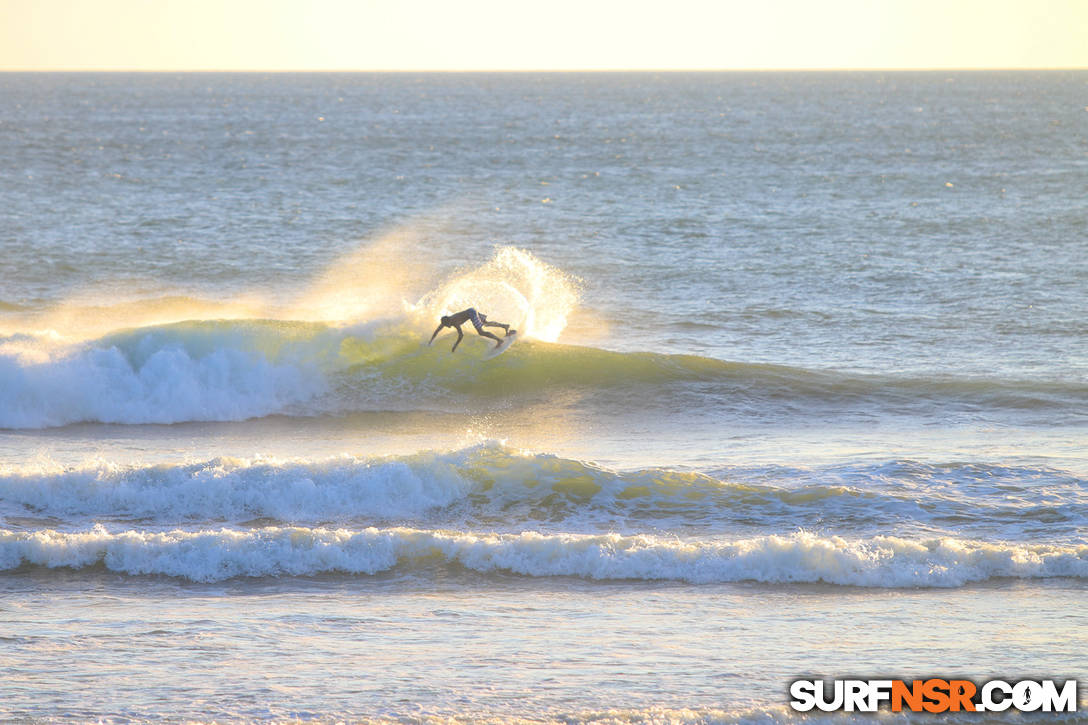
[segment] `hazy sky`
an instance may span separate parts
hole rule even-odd
[[[610,0],[0,0],[0,69],[136,69],[249,70],[580,69],[953,68],[1088,67],[1088,0]]]

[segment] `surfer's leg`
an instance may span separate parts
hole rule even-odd
[[[479,335],[485,337],[492,339],[496,341],[496,347],[502,343],[502,339],[495,335],[491,333],[486,331],[481,328],[477,330]]]
[[[505,332],[509,332],[509,325],[504,323],[486,321],[483,323],[483,327],[497,327],[502,328]]]
[[[499,323],[489,323],[485,321],[487,317],[483,317],[477,313],[475,309],[470,308],[470,319],[476,330],[479,335],[485,337],[492,339],[496,341],[496,348],[502,341],[502,339],[483,329],[485,325],[496,326]]]

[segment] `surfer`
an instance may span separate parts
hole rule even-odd
[[[496,348],[502,344],[503,339],[483,329],[485,327],[498,327],[503,328],[508,336],[515,332],[507,324],[488,321],[486,315],[480,314],[473,307],[451,315],[441,317],[440,324],[433,334],[428,344],[431,344],[439,332],[446,327],[456,328],[458,337],[451,350],[453,353],[463,338],[461,327],[466,321],[471,321],[478,334],[496,341]]]

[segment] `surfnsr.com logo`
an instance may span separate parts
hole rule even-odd
[[[1001,680],[991,680],[978,685],[969,680],[931,678],[926,680],[848,679],[826,682],[822,680],[796,680],[790,684],[791,707],[796,711],[806,712],[816,709],[827,712],[842,710],[848,712],[876,712],[885,705],[893,712],[903,711],[935,713],[954,712],[1001,712],[1012,709],[1022,712],[1077,712],[1077,680],[1067,680],[1059,684],[1054,680],[1023,680],[1011,683]]]

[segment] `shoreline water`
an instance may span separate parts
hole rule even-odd
[[[1081,676],[1085,626],[1076,619],[1085,586],[1057,580],[1041,585],[998,581],[956,589],[902,589],[883,592],[821,585],[602,583],[577,579],[539,581],[461,573],[422,577],[391,574],[368,579],[237,580],[212,584],[192,584],[152,577],[125,579],[106,573],[28,573],[4,579],[5,596],[21,591],[27,605],[15,613],[23,640],[13,663],[30,675],[19,686],[39,693],[36,707],[8,714],[36,719],[47,713],[68,713],[70,718],[323,721],[375,718],[398,722],[448,718],[594,722],[594,712],[620,710],[619,722],[810,722],[784,708],[788,682],[804,675],[920,676],[933,674],[996,677]],[[136,713],[110,704],[111,695],[93,684],[97,671],[110,671],[113,681],[142,689],[149,703]],[[47,684],[62,681],[81,683],[64,693]],[[1056,625],[1068,634],[1060,643],[1049,636]],[[70,648],[58,652],[53,644],[64,640]],[[831,723],[850,720],[840,715],[825,718]]]

